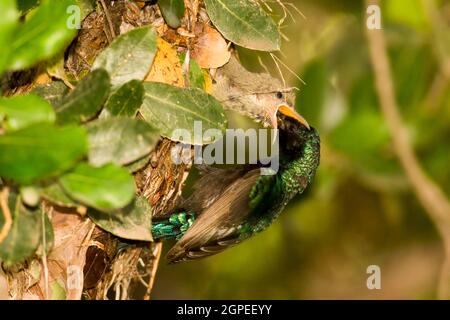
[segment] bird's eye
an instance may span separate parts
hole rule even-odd
[[[276,93],[276,98],[278,99],[282,99],[283,97],[283,93],[279,91],[277,92]]]

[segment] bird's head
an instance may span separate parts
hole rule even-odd
[[[226,109],[238,112],[260,122],[266,127],[278,128],[280,117],[287,117],[296,121],[309,129],[309,125],[305,119],[295,111],[294,106],[295,95],[293,88],[285,88],[281,81],[267,73],[254,73],[247,70],[240,64],[236,57],[232,56],[229,62],[217,71],[214,77],[213,88],[213,94],[223,105]]]

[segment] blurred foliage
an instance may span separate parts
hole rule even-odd
[[[364,32],[366,12],[363,0],[292,0],[302,14],[284,1],[289,12],[281,29],[283,36],[282,54],[276,53],[301,79],[294,76],[280,63],[277,68],[269,54],[239,48],[241,59],[251,70],[263,70],[266,65],[273,74],[282,72],[288,86],[298,86],[296,107],[322,135],[322,162],[314,183],[305,193],[290,203],[280,219],[269,230],[224,253],[204,260],[170,266],[162,264],[153,290],[156,298],[436,298],[437,272],[442,260],[442,247],[435,230],[412,190],[395,155],[389,131],[380,110]],[[175,100],[191,101],[190,109],[216,103],[198,89],[183,89],[161,85],[140,85],[153,61],[157,46],[154,30],[145,27],[133,30],[119,37],[95,59],[94,67],[105,67],[86,75],[68,95],[66,86],[60,82],[39,86],[29,95],[0,99],[0,175],[12,180],[17,188],[8,198],[14,221],[12,230],[0,248],[0,256],[8,263],[20,262],[35,252],[41,253],[48,249],[41,240],[52,238],[48,222],[40,219],[42,213],[31,209],[41,197],[66,206],[75,206],[79,203],[108,212],[131,202],[135,190],[128,170],[118,165],[142,166],[159,134],[139,121],[118,116],[134,117],[136,111],[149,103],[148,93],[166,94]],[[397,100],[417,155],[426,172],[450,196],[450,0],[384,0],[381,7],[383,28],[387,39]],[[66,25],[66,8],[74,0],[16,0],[1,0],[0,5],[4,18],[0,23],[0,74],[13,70],[26,69],[60,55],[77,33]],[[258,38],[242,39],[242,30],[227,30],[228,21],[223,20],[224,9],[211,0],[206,2],[211,19],[227,38],[246,47],[266,50],[278,47],[280,38],[275,25],[266,23],[266,14],[260,11],[243,25],[257,32]],[[125,234],[100,212],[89,211],[90,216],[107,230],[132,239],[150,239],[148,231],[134,228],[135,224],[150,223],[142,214],[149,211],[139,205],[138,200],[122,211],[117,210],[119,225],[130,227]],[[366,288],[366,268],[371,264],[380,265],[382,274],[382,289],[371,291]],[[206,85],[202,70],[192,62],[191,86],[203,89]],[[124,141],[136,140],[136,135],[148,137],[130,157]],[[175,125],[184,119],[184,114],[176,107],[169,113],[165,107],[164,112]],[[215,125],[225,129],[225,116],[217,110],[209,116]],[[283,19],[283,10],[278,1],[266,1],[277,18]],[[240,25],[246,9],[239,6],[231,8],[236,25]],[[230,126],[245,127],[250,125],[244,118],[231,115]],[[101,151],[102,159],[96,158],[96,138],[109,141]],[[84,14],[93,10],[92,0],[79,0]],[[61,60],[48,68],[50,73],[58,75]],[[174,15],[172,25],[177,25],[182,10],[167,13]],[[89,123],[79,129],[64,124]],[[125,105],[120,101],[131,94],[133,98]],[[35,148],[22,144],[24,140],[31,141]],[[183,3],[179,1],[161,1],[160,5],[167,3]],[[0,214],[0,227],[6,222]],[[188,180],[195,180],[195,171]],[[89,177],[90,185],[83,183]]]
[[[36,8],[36,0],[29,7],[17,6],[14,0],[0,1],[0,10],[5,17],[0,24],[0,74],[1,91],[14,76],[21,77],[11,71],[47,67],[48,73],[66,81],[58,84],[57,80],[36,87],[31,94],[8,96],[8,89],[0,99],[0,189],[1,193],[0,248],[0,263],[10,264],[19,263],[51,248],[46,241],[54,231],[34,213],[44,198],[64,207],[74,207],[102,211],[97,215],[91,214],[93,221],[113,234],[125,239],[151,241],[151,210],[135,201],[136,187],[131,173],[144,165],[162,133],[154,124],[161,124],[162,117],[152,118],[143,109],[153,102],[152,113],[158,112],[177,128],[185,123],[206,120],[211,127],[225,129],[226,119],[220,103],[199,88],[181,88],[162,83],[150,82],[142,84],[153,64],[157,46],[156,33],[150,25],[136,28],[123,33],[114,39],[106,49],[96,56],[90,72],[72,84],[67,75],[61,57],[77,31],[66,23],[70,17],[68,6],[77,3],[72,0],[42,0]],[[77,0],[86,10],[91,0]],[[139,110],[145,120],[134,118]],[[194,128],[188,128],[188,135],[192,138]],[[2,45],[8,43],[13,34],[14,38],[10,46]],[[110,219],[117,218],[114,222],[107,221],[103,213]],[[200,106],[209,110],[205,115]],[[176,63],[180,59],[174,51]],[[148,100],[164,96],[154,102]],[[199,140],[198,144],[211,142]],[[18,16],[18,9],[25,11]],[[18,200],[8,203],[11,198]],[[43,223],[36,224],[35,219]],[[67,86],[73,89],[69,92]]]
[[[321,134],[323,148],[321,166],[312,187],[289,205],[278,222],[265,232],[222,254],[200,261],[171,266],[161,263],[153,298],[435,298],[438,272],[442,257],[441,246],[437,233],[411,189],[393,151],[389,132],[379,108],[364,30],[366,15],[363,1],[298,0],[293,2],[307,19],[302,17],[289,7],[296,20],[288,22],[282,32],[291,40],[283,42],[282,49],[285,63],[298,73],[304,82],[299,81],[280,66],[288,84],[298,86],[296,107]],[[442,39],[450,34],[450,1],[395,0],[381,2],[382,21],[387,41],[398,102],[417,154],[426,172],[450,197],[450,85],[448,77],[443,77],[445,61],[450,61],[450,52]],[[372,264],[380,265],[382,275],[382,290],[368,290],[366,268]],[[240,48],[241,59],[251,70],[262,70],[254,53]],[[262,60],[274,75],[278,72],[269,56],[261,53]]]

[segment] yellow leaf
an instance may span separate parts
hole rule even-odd
[[[212,84],[212,80],[209,74],[206,70],[203,70],[204,82],[204,89],[208,94],[212,94],[213,90]]]
[[[153,63],[149,73],[145,79],[145,81],[161,82],[164,83],[180,87],[185,87],[185,80],[183,74],[182,67],[180,62],[176,51],[169,43],[159,37],[157,40],[157,45],[158,49]]]

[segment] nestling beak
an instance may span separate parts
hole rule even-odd
[[[278,127],[277,118],[277,113],[279,112],[284,115],[284,116],[289,117],[297,121],[303,125],[308,129],[310,129],[310,127],[308,123],[305,119],[304,117],[303,117],[295,111],[295,109],[286,104],[279,104],[275,109],[274,113],[269,115],[270,121],[272,125],[272,127],[276,129]]]

